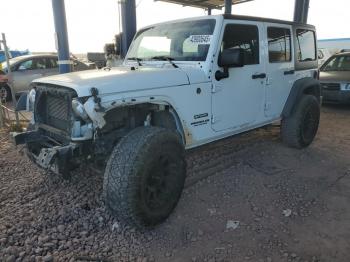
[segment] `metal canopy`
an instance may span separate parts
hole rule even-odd
[[[171,3],[178,4],[185,6],[190,6],[199,8],[210,9],[222,9],[225,5],[225,0],[178,0],[156,0],[159,1]],[[248,2],[252,1],[254,0],[232,0],[232,5]]]

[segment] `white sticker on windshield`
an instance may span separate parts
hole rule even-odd
[[[190,37],[190,41],[193,43],[200,44],[210,44],[212,36],[213,35],[191,35]]]

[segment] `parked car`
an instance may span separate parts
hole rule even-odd
[[[328,49],[324,48],[319,48],[318,51],[318,63],[320,67],[322,66],[324,62],[328,60],[331,56],[331,54]]]
[[[55,75],[59,73],[58,64],[58,59],[57,55],[47,54],[42,54],[38,55],[29,55],[21,56],[14,58],[10,59],[10,63],[12,74],[12,86],[16,94],[30,89],[30,83],[35,79],[40,78],[46,76]],[[6,100],[11,100],[11,93],[4,76],[7,74],[7,66],[6,62],[1,63],[2,71],[2,75],[0,82],[0,91],[1,99]],[[76,59],[72,58],[73,66],[73,71],[80,71],[85,70],[92,69],[90,65],[84,63]]]
[[[318,78],[318,68],[315,26],[271,19],[229,15],[217,15],[158,24],[141,29],[136,35],[122,66],[96,71],[79,72],[36,79],[27,101],[34,106],[35,126],[28,132],[14,135],[15,144],[26,144],[30,158],[42,168],[68,178],[72,169],[87,163],[93,163],[104,172],[103,194],[107,208],[120,219],[141,226],[153,226],[165,220],[175,207],[181,195],[186,177],[185,149],[195,148],[208,143],[273,123],[281,120],[281,136],[284,143],[290,147],[305,148],[311,144],[318,130],[320,114],[320,88]]]
[[[29,51],[24,51],[10,50],[9,52],[10,58],[14,58],[19,56],[28,55],[29,53]],[[0,63],[4,62],[6,59],[5,55],[5,51],[4,50],[0,50]]]
[[[320,79],[322,91],[323,102],[328,103],[332,102],[335,103],[350,103],[350,52],[345,52],[334,55],[326,61],[320,69]]]

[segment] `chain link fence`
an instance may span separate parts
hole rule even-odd
[[[1,101],[1,98],[0,100],[0,128],[7,128],[11,130],[12,131],[21,131],[28,126],[29,123],[31,118],[31,113],[29,112],[18,112],[18,121],[17,123],[16,116],[16,112],[15,112],[13,103],[6,103],[5,101]]]

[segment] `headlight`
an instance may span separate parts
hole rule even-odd
[[[88,116],[83,105],[79,100],[75,99],[73,99],[72,102],[72,107],[73,111],[77,117],[79,117],[84,120],[87,120],[88,118]]]
[[[35,88],[32,88],[29,93],[27,97],[27,111],[33,112],[34,110],[34,106],[35,102],[36,92]]]
[[[342,84],[342,89],[348,91],[350,90],[350,83],[345,83],[347,84]]]

